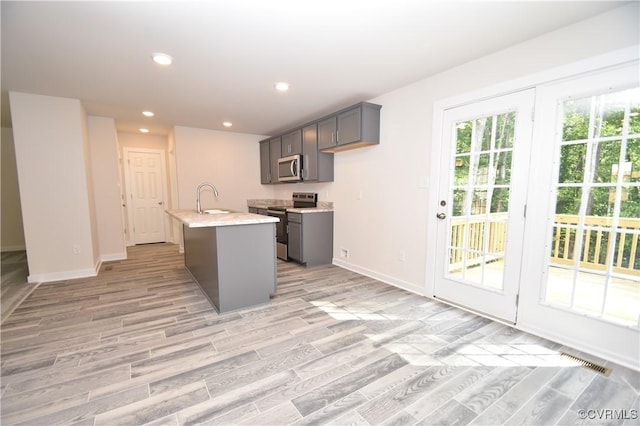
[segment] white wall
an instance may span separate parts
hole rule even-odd
[[[88,125],[93,182],[95,211],[99,245],[98,250],[101,261],[117,260],[126,258],[126,248],[124,234],[124,226],[122,217],[118,151],[115,123],[114,118],[89,116]]]
[[[169,209],[179,209],[178,198],[178,190],[177,167],[175,135],[173,129],[168,136],[168,156],[167,158],[169,174],[169,190],[170,196]],[[182,225],[177,220],[170,220],[171,238],[171,242],[182,245],[181,246],[180,250],[183,250],[182,231]]]
[[[117,132],[117,137],[120,148],[125,147],[132,147],[141,148],[162,150],[166,152],[168,148],[168,137],[160,135],[140,134],[125,132]]]
[[[196,188],[202,182],[213,183],[221,194],[217,200],[210,191],[203,191],[201,200],[203,208],[225,208],[242,212],[247,212],[247,199],[273,198],[274,190],[272,186],[260,184],[259,155],[259,141],[263,136],[176,126],[174,130],[174,135],[177,175],[178,209],[196,209]]]
[[[413,85],[371,101],[381,105],[381,145],[335,154],[336,183],[334,187],[335,221],[334,257],[337,263],[402,287],[419,292],[424,280],[426,225],[425,213],[427,196],[426,185],[429,132],[428,122],[425,118],[429,113],[428,93],[419,85]],[[341,257],[343,248],[349,251],[348,258]]]
[[[331,187],[331,195],[335,204],[334,259],[337,264],[421,293],[426,287],[426,244],[431,236],[426,233],[426,224],[435,214],[437,206],[426,205],[430,195],[427,180],[431,146],[440,142],[431,140],[432,130],[433,103],[439,100],[501,83],[582,59],[638,44],[638,4],[636,3],[545,35],[428,78],[371,100],[383,106],[381,112],[381,145],[335,154],[335,182]],[[349,259],[340,258],[340,248],[349,249]]]
[[[29,268],[29,282],[40,282],[94,275],[99,267],[97,254],[94,249],[96,236],[92,213],[90,181],[87,147],[86,114],[79,100],[10,92],[11,109],[25,238]]]
[[[93,165],[91,159],[91,154],[89,134],[89,116],[81,103],[81,118],[80,122],[82,135],[82,149],[86,175],[86,186],[88,202],[91,248],[93,256],[93,260],[96,267],[96,274],[99,270],[101,261],[98,228],[98,223],[96,217],[96,195],[95,191]],[[98,163],[101,160],[97,159]]]
[[[1,160],[0,169],[1,174],[0,179],[1,186],[0,191],[1,200],[0,203],[0,217],[1,221],[0,230],[0,251],[13,251],[25,249],[25,243],[21,210],[15,152],[12,129],[8,128],[2,128],[0,139],[1,145],[0,162]]]

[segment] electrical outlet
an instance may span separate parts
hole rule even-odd
[[[342,258],[348,259],[349,257],[349,250],[344,248],[341,248],[340,254]]]
[[[404,262],[406,259],[406,252],[403,250],[402,250],[399,252],[398,259],[400,262]]]
[[[76,255],[80,254],[80,245],[76,244],[74,244],[72,250],[73,250],[73,254]]]

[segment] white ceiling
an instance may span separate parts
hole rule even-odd
[[[232,121],[234,132],[271,135],[351,104],[369,99],[463,63],[624,4],[616,1],[531,1],[337,0],[246,0],[106,2],[15,2],[1,1],[1,37],[2,126],[10,126],[7,96],[9,90],[80,99],[90,115],[114,117],[119,131],[134,131],[144,126],[156,134],[165,134],[175,125],[222,130],[222,121]],[[151,53],[161,51],[174,57],[174,64],[164,69],[151,61]],[[279,81],[289,81],[292,90],[285,94],[274,91],[273,84]],[[140,115],[144,108],[157,114],[151,120]]]

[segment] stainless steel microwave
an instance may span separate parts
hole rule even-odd
[[[289,182],[302,181],[302,155],[298,154],[298,155],[289,156],[278,159],[278,182]]]

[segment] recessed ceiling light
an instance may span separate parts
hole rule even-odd
[[[142,114],[147,117],[153,117],[155,114],[151,111],[143,111]]]
[[[172,57],[166,54],[162,53],[153,53],[152,56],[153,60],[157,63],[161,65],[169,65],[172,63],[173,59]]]
[[[142,133],[149,133],[149,129],[145,128],[141,128],[138,130]]]
[[[275,84],[276,91],[277,90],[281,92],[285,92],[289,90],[289,84],[285,82],[279,82]]]
[[[231,127],[233,124],[230,122],[226,121],[222,123],[224,127]]]

